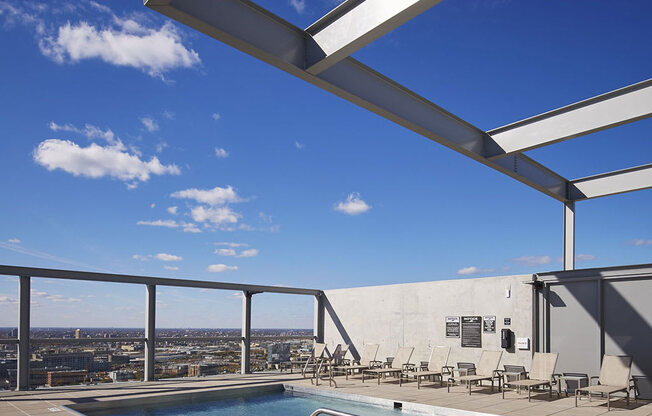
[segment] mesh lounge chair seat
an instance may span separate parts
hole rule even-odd
[[[362,381],[364,382],[366,373],[375,376],[380,384],[380,377],[386,375],[393,375],[398,376],[400,387],[402,384],[402,376],[403,372],[410,368],[414,368],[414,365],[409,363],[412,354],[414,349],[413,347],[400,347],[390,367],[382,368],[376,368],[363,370],[362,375]]]
[[[599,376],[591,377],[591,380],[598,379],[598,385],[592,385],[576,389],[575,402],[576,408],[582,392],[587,393],[590,401],[593,393],[607,394],[607,405],[610,412],[611,394],[622,391],[626,393],[627,405],[630,403],[630,382],[632,357],[626,356],[604,355]]]
[[[505,397],[505,388],[510,386],[527,388],[528,394],[528,401],[531,401],[531,391],[533,387],[548,386],[549,388],[549,397],[552,397],[552,388],[554,372],[558,358],[558,353],[542,353],[536,352],[532,360],[531,369],[529,375],[529,379],[509,381],[505,381],[502,392],[503,400]]]
[[[344,372],[347,380],[349,375],[357,371],[363,372],[361,371],[372,368],[380,365],[380,362],[376,361],[376,357],[379,346],[378,344],[366,344],[364,348],[358,364],[343,365],[335,366],[334,370],[339,373]]]
[[[452,367],[447,367],[446,365],[450,351],[450,347],[437,346],[432,349],[430,358],[428,365],[427,370],[419,371],[413,374],[417,381],[418,388],[420,389],[422,379],[427,378],[439,378],[440,386],[443,384],[443,373],[448,374],[452,372]]]
[[[461,376],[456,379],[452,377],[449,378],[447,384],[447,389],[450,393],[450,387],[457,381],[468,383],[469,395],[471,395],[471,390],[473,382],[480,382],[486,380],[491,381],[491,389],[493,392],[495,379],[500,379],[500,376],[497,370],[502,355],[502,351],[489,351],[483,350],[476,371],[476,375],[471,375]],[[500,381],[499,383],[499,389],[500,387]]]

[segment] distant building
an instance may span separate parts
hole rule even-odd
[[[289,343],[276,343],[270,344],[267,348],[267,362],[271,364],[276,364],[290,360],[290,351],[291,351]]]
[[[89,352],[78,352],[74,353],[57,353],[43,354],[42,359],[43,367],[50,369],[53,368],[65,368],[73,370],[87,370],[92,366],[93,358],[93,354]]]
[[[219,365],[216,363],[201,363],[189,365],[188,370],[188,377],[196,377],[203,376],[214,375],[218,374],[219,369]]]
[[[18,336],[18,328],[14,328],[9,332],[7,333],[8,337],[13,338],[17,338]]]
[[[111,378],[113,382],[125,382],[130,380],[135,379],[135,377],[132,371],[124,371],[120,370],[122,371],[112,371],[109,373],[109,377]]]
[[[129,364],[130,360],[130,356],[128,355],[114,354],[109,354],[108,357],[108,361],[114,365],[122,365]]]
[[[56,386],[78,384],[83,383],[87,380],[88,376],[88,371],[85,370],[81,371],[48,371],[46,385],[51,387]]]
[[[81,337],[81,329],[76,329],[75,332],[75,339],[80,339]]]

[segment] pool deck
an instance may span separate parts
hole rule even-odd
[[[300,375],[283,373],[257,373],[249,375],[228,375],[209,377],[180,379],[145,383],[139,382],[121,383],[92,386],[82,386],[41,389],[25,392],[12,392],[0,391],[0,415],[32,416],[78,414],[63,407],[68,405],[87,406],[105,405],[109,401],[128,399],[162,402],[171,399],[173,395],[183,394],[199,397],[231,389],[246,389],[263,387],[273,389],[282,384],[288,385],[296,390],[309,389],[318,389],[320,393],[328,395],[339,394],[363,396],[370,401],[381,399],[403,402],[405,407],[412,402],[445,408],[443,414],[462,416],[474,413],[519,416],[545,416],[549,415],[568,416],[587,416],[607,414],[607,409],[604,400],[595,400],[591,403],[582,399],[581,407],[575,408],[573,397],[557,399],[555,394],[551,401],[546,394],[539,394],[529,404],[526,395],[508,392],[504,401],[499,393],[490,393],[488,389],[474,388],[472,397],[462,386],[454,387],[449,393],[437,383],[425,383],[419,391],[415,382],[405,383],[402,387],[390,380],[379,385],[373,380],[362,383],[359,378],[351,378],[347,381],[344,377],[337,377],[338,388],[329,387],[327,382],[321,382],[317,388],[307,379],[302,379]],[[639,400],[638,405],[632,400],[630,407],[626,407],[624,399],[612,402],[612,414],[627,416],[652,416],[652,402]]]

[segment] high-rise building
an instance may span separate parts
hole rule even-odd
[[[43,366],[48,369],[64,367],[73,370],[86,370],[91,366],[93,359],[93,354],[89,352],[78,352],[76,353],[60,353],[44,354],[42,358]]]
[[[81,329],[76,329],[75,332],[75,339],[80,339],[81,337]]]

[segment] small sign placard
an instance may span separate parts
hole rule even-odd
[[[510,326],[511,324],[511,318],[504,318],[504,326]]]
[[[461,319],[461,346],[469,348],[482,348],[482,316],[463,316]]]
[[[460,317],[446,317],[445,320],[446,328],[445,326],[446,333],[445,337],[456,338],[460,337]]]
[[[483,319],[483,332],[486,333],[495,333],[496,331],[496,316],[484,316]]]

